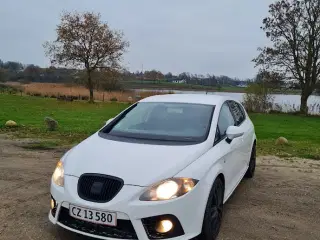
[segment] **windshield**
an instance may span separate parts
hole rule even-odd
[[[118,117],[117,119],[104,129],[102,130],[103,132],[113,136],[152,140],[175,141],[204,141],[207,137],[210,128],[212,116],[214,109],[213,105],[178,103],[169,103],[144,102],[136,104],[132,109]]]

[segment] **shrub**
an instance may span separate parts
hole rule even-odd
[[[111,100],[109,101],[113,102],[117,102],[119,100],[115,97],[113,97],[109,99]]]
[[[31,83],[31,81],[26,79],[23,79],[19,81],[21,84],[27,84]]]
[[[276,114],[283,113],[283,107],[277,103],[275,103],[272,107],[272,109],[268,112],[271,113],[275,113]]]
[[[249,85],[246,89],[246,94],[245,92],[243,104],[247,111],[250,112],[267,112],[271,110],[272,108],[274,99],[271,94],[271,90],[264,82],[261,82],[257,83],[253,83]]]
[[[141,100],[141,96],[140,95],[136,95],[135,97],[136,101],[137,101]]]
[[[0,84],[0,92],[5,93],[13,94],[17,94],[18,92],[22,92],[23,90],[23,88],[19,86],[13,86],[4,84]]]
[[[63,101],[67,101],[71,102],[75,99],[77,99],[77,97],[66,95],[59,95],[57,98],[57,100]]]
[[[81,100],[88,101],[89,101],[89,97],[87,96],[83,96],[82,95]]]

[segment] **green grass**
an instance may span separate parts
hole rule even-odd
[[[320,117],[310,117],[298,116],[287,114],[250,114],[250,117],[254,124],[258,140],[258,151],[260,155],[274,155],[282,157],[300,157],[320,160]],[[275,140],[281,136],[287,138],[290,144],[283,146],[275,146]]]
[[[55,99],[50,99],[26,96],[4,95],[0,95],[0,132],[6,133],[11,132],[18,137],[26,137],[42,139],[47,142],[30,147],[34,149],[45,148],[51,148],[57,145],[74,144],[80,141],[96,131],[104,125],[105,121],[114,116],[128,106],[128,104],[118,103],[103,103],[89,104],[86,102],[62,102]],[[300,157],[316,159],[320,159],[320,117],[306,117],[284,114],[250,114],[250,117],[254,123],[258,141],[258,154],[263,155],[276,155],[282,157]],[[51,132],[46,130],[44,119],[47,116],[51,117],[58,121],[59,125],[58,130]],[[275,146],[275,140],[281,136],[285,137],[289,140],[289,144],[285,146]],[[4,125],[7,120],[15,120],[20,126],[12,129],[7,129]]]
[[[8,132],[9,131],[15,132],[18,137],[27,137],[50,138],[55,139],[62,143],[75,143],[93,133],[104,125],[105,121],[114,116],[122,110],[129,106],[128,104],[118,103],[101,103],[89,104],[86,102],[65,102],[54,99],[34,97],[27,96],[5,95],[0,95],[0,131]],[[46,126],[43,119],[47,116],[51,117],[58,121],[59,125],[57,131],[51,132],[46,130]],[[13,120],[20,124],[18,128],[9,129],[4,126],[7,120]]]

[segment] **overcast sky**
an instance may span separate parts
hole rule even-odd
[[[46,40],[55,40],[55,29],[60,19],[60,15],[63,10],[93,11],[100,12],[104,21],[108,22],[111,27],[122,30],[125,34],[126,39],[130,41],[129,52],[125,54],[124,64],[132,71],[140,70],[143,63],[144,69],[156,69],[165,73],[170,71],[174,73],[187,72],[205,74],[225,75],[242,78],[252,77],[257,72],[251,61],[257,54],[257,47],[265,45],[267,41],[260,27],[263,18],[267,16],[268,6],[273,0],[203,0],[199,1],[191,0],[57,0],[24,0],[6,1],[2,0],[0,10],[0,59],[7,61],[19,61],[26,64],[35,64],[41,66],[48,66],[50,61],[45,57],[42,45]]]

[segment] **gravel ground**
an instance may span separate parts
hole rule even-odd
[[[282,160],[272,156],[259,157],[255,179],[251,180],[243,180],[225,206],[225,213],[219,240],[230,240],[279,239],[320,240],[320,162],[302,159]],[[52,172],[58,159],[63,154],[63,150],[28,150],[22,147],[26,140],[9,140],[3,134],[0,138],[0,239],[6,240],[27,239],[56,239],[61,240],[88,239],[51,225],[47,217],[49,206],[49,185]]]

